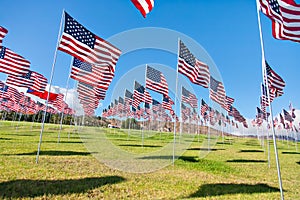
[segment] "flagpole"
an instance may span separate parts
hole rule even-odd
[[[174,121],[173,134],[173,158],[172,156],[173,165],[174,167],[175,159],[175,152],[176,136],[176,117],[175,117]],[[178,65],[177,63],[176,72],[176,79],[175,94],[174,103],[175,109],[174,113],[175,111],[175,116],[176,116],[177,106],[176,100],[178,93],[177,95],[178,91]],[[180,44],[180,38],[178,38],[178,54],[177,61],[179,60],[179,56]]]
[[[37,153],[36,158],[36,163],[38,163],[39,159],[40,149],[42,141],[42,137],[44,129],[44,125],[45,121],[47,108],[48,106],[48,102],[50,94],[50,89],[51,89],[55,66],[57,57],[57,50],[59,43],[59,39],[61,34],[63,18],[64,18],[64,10],[63,10],[61,19],[60,24],[59,33],[58,33],[56,49],[55,48],[54,58],[51,71],[49,86],[48,91],[47,97],[46,104],[43,117],[39,140]]]
[[[64,98],[65,96],[65,100],[66,102],[68,90],[70,78],[70,75],[72,67],[73,61],[74,61],[74,57],[72,57],[72,58],[69,69],[69,74],[66,85],[66,90],[65,94]],[[62,128],[62,124],[64,116],[65,106],[64,102],[63,104],[63,107],[61,115],[60,123],[60,127],[58,135],[58,144],[60,141],[60,135]]]
[[[267,90],[268,99],[271,118],[272,119],[271,121],[273,137],[274,150],[276,159],[276,164],[277,168],[278,178],[280,188],[281,200],[284,200],[284,195],[282,186],[282,182],[280,168],[279,160],[278,155],[276,140],[275,129],[274,131],[273,115],[271,103],[269,95],[269,89],[267,84],[266,84]],[[258,23],[259,27],[260,41],[262,54],[262,58],[263,76],[263,81],[264,79],[264,75],[267,75],[266,74],[266,67],[265,62],[264,47],[263,40],[261,23],[260,19],[259,10],[259,4],[258,0],[256,0],[257,7],[257,11]],[[266,80],[267,83],[268,83],[268,78],[269,77],[265,76]]]

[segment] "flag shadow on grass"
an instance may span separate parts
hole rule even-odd
[[[188,196],[188,198],[203,197],[218,196],[230,194],[246,194],[261,193],[280,192],[279,188],[272,187],[266,184],[257,184],[253,185],[247,184],[239,184],[223,183],[219,183],[217,184],[205,184],[201,186],[200,187],[196,192]]]
[[[148,145],[134,144],[119,144],[121,145],[117,145],[120,146],[135,147],[143,147],[156,148],[161,147],[163,146],[157,145]]]
[[[265,163],[268,161],[264,160],[260,160],[248,159],[234,159],[232,160],[227,160],[226,162],[242,163]]]
[[[14,180],[0,183],[0,192],[1,190],[0,198],[32,198],[47,195],[60,195],[76,193],[78,194],[87,192],[88,190],[92,190],[99,187],[110,184],[116,184],[125,181],[126,179],[122,177],[118,176],[108,176],[104,177],[92,177],[79,179],[59,180],[27,180],[29,179]]]
[[[243,153],[256,153],[265,152],[262,150],[241,150],[238,152]]]
[[[299,164],[297,165],[300,165],[300,161],[295,163]]]
[[[68,151],[41,151],[39,155],[57,156],[77,156],[75,155],[82,156],[86,156],[92,154],[89,152],[84,152]],[[13,155],[24,156],[28,156],[37,155],[37,151],[33,151],[33,152],[24,153],[10,154],[4,154],[7,155]]]
[[[227,149],[223,149],[211,148],[201,148],[195,147],[197,148],[190,148],[186,150],[191,150],[204,151],[216,151],[221,150],[225,150]]]
[[[282,154],[300,154],[300,152],[282,152]]]

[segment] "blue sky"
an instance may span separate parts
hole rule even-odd
[[[146,27],[154,27],[168,29],[185,35],[197,42],[209,55],[221,74],[227,95],[235,99],[234,106],[247,118],[254,118],[256,113],[256,107],[259,106],[260,84],[262,80],[261,69],[261,53],[255,0],[233,0],[229,1],[213,0],[209,1],[189,0],[156,0],[152,11],[145,20],[129,0],[109,0],[70,1],[62,0],[42,1],[34,0],[22,1],[11,0],[1,2],[0,25],[8,29],[8,33],[4,40],[3,45],[13,50],[31,61],[31,69],[41,73],[49,79],[59,31],[59,25],[63,9],[92,32],[105,39],[113,39],[115,35],[128,30]],[[299,82],[299,65],[298,56],[300,52],[300,44],[289,41],[282,41],[274,39],[271,34],[271,21],[261,13],[262,26],[266,58],[271,67],[286,81],[286,87],[283,96],[275,99],[273,105],[274,113],[281,112],[282,108],[288,109],[290,100],[296,109],[300,107],[300,94],[298,88]],[[110,101],[110,96],[113,92],[113,88],[121,77],[133,68],[150,63],[156,63],[176,69],[176,55],[169,52],[163,52],[149,49],[145,51],[131,52],[120,57],[120,61],[116,67],[116,75],[108,92],[108,98],[102,102],[105,108]],[[72,57],[62,52],[57,52],[57,59],[53,81],[53,85],[65,88]],[[208,99],[208,91],[196,86],[192,86],[199,99]],[[169,85],[175,85],[173,78],[167,78]],[[0,74],[0,79],[5,81],[6,75]],[[148,33],[140,37],[152,37]],[[71,82],[69,87],[73,88],[74,82]],[[101,108],[96,113],[100,113]],[[137,73],[136,77],[140,77]]]

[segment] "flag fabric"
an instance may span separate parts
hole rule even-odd
[[[274,38],[281,40],[289,40],[297,42],[300,42],[300,4],[296,4],[294,0],[259,0],[260,4],[260,8],[263,13],[272,20],[272,34]]]
[[[284,119],[290,122],[290,123],[294,121],[292,117],[289,112],[284,109],[283,108],[283,113]]]
[[[1,26],[0,27],[0,47],[2,47],[2,43],[3,39],[6,35],[8,32],[8,30]]]
[[[16,76],[12,75],[8,75],[6,82],[6,84],[14,86],[19,87],[31,88],[33,84],[33,80],[31,78],[32,71],[29,70],[28,73],[24,74],[25,75]]]
[[[154,5],[154,0],[131,0],[131,1],[134,5],[140,12],[143,16],[145,18],[148,13],[153,9]]]
[[[42,75],[36,72],[29,70],[26,74],[17,76],[12,75],[8,75],[6,82],[9,85],[20,87],[30,88],[36,91],[42,92],[45,90],[47,83],[47,78],[46,78]]]
[[[133,100],[133,95],[130,91],[126,89],[125,92],[124,96],[124,100],[126,105],[131,105]]]
[[[204,115],[209,108],[208,104],[206,104],[206,103],[202,98],[201,103],[201,114],[204,118]]]
[[[263,84],[261,84],[261,107],[264,107],[269,106],[269,100],[266,86]],[[270,102],[272,102],[274,98],[274,96],[270,94]]]
[[[190,104],[192,108],[197,108],[198,106],[198,100],[196,96],[196,95],[189,91],[185,88],[182,85],[182,96],[181,94],[182,102],[184,102]]]
[[[147,65],[146,70],[146,88],[147,88],[162,94],[164,95],[168,95],[168,85],[166,80],[163,74],[159,71]]]
[[[180,39],[179,43],[179,47],[178,66],[178,72],[188,77],[191,82],[195,84],[203,86],[204,88],[208,88],[209,84],[210,74],[208,65],[198,60],[190,51]]]
[[[67,13],[64,11],[64,29],[59,45],[58,49],[73,56],[82,61],[103,66],[108,66],[113,73],[115,70],[115,66],[121,54],[121,51],[110,43],[91,32],[79,23]]]
[[[133,107],[137,108],[137,107],[140,103],[144,101],[144,93],[145,89],[144,86],[143,86],[139,83],[136,81],[134,83],[134,89],[133,98],[134,100],[132,104]]]
[[[80,82],[83,82],[90,85],[107,90],[115,74],[106,67],[101,67],[85,62],[82,61],[76,58],[74,58],[72,67],[70,77]]]
[[[270,93],[274,95],[274,97],[278,97],[282,95],[283,94],[283,90],[285,86],[285,83],[283,79],[271,68],[267,62],[265,62],[266,66],[266,72],[267,72],[266,76],[268,81],[268,85]],[[266,83],[266,80],[265,81]]]
[[[146,89],[144,92],[144,100],[142,100],[146,103],[151,104],[152,102],[152,98],[150,94]]]
[[[162,108],[164,108],[171,111],[172,109],[172,101],[169,100],[171,99],[167,96],[163,96],[162,104]]]
[[[48,93],[48,91],[44,91],[42,92],[36,91],[32,89],[27,89],[27,93],[40,97],[42,99],[47,100],[48,95],[49,94],[49,99],[48,99],[49,101],[54,100],[57,98],[58,94],[55,93]]]
[[[221,105],[223,108],[225,104],[225,98],[226,96],[224,87],[222,83],[223,82],[218,81],[211,76],[210,79],[210,98],[214,101]]]
[[[32,70],[31,77],[32,81],[33,79],[33,84],[31,88],[34,90],[42,92],[46,89],[46,86],[48,81],[46,77],[45,77],[41,74],[37,72],[33,71]]]
[[[228,113],[230,109],[230,107],[234,102],[234,98],[228,97],[230,96],[225,96],[225,103],[224,108]]]
[[[8,74],[17,76],[22,75],[27,73],[30,67],[30,62],[21,56],[17,54],[8,48],[7,48],[3,46],[0,49],[0,72],[2,72]]]

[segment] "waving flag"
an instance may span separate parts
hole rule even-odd
[[[283,79],[271,68],[267,62],[266,61],[266,66],[268,85],[270,93],[270,97],[272,94],[275,98],[276,97],[282,96],[284,87],[285,87],[285,83]],[[265,81],[266,83],[266,80]]]
[[[139,11],[140,11],[144,18],[145,18],[148,13],[153,9],[154,5],[154,0],[131,0],[131,1]]]
[[[43,92],[45,89],[48,81],[46,77],[45,77],[41,74],[37,72],[33,71],[32,70],[31,78],[33,81],[32,89],[38,91]]]
[[[137,108],[137,107],[140,103],[144,101],[144,92],[145,90],[144,85],[143,87],[140,83],[139,84],[136,80],[134,84],[134,89],[133,98],[134,100],[132,104],[133,107]]]
[[[2,41],[4,37],[5,37],[8,32],[8,30],[1,26],[0,27],[0,47],[2,47]]]
[[[18,76],[8,75],[6,82],[6,84],[14,86],[19,87],[31,88],[33,84],[33,80],[31,78],[32,71],[29,70],[25,75]]]
[[[208,104],[202,99],[201,102],[201,114],[204,118],[204,115],[209,108]]]
[[[42,75],[36,72],[30,70],[24,75],[18,76],[8,75],[6,82],[7,84],[15,86],[20,87],[30,88],[36,91],[42,92],[45,90],[47,83],[47,79]]]
[[[268,17],[272,20],[272,33],[274,38],[282,40],[289,40],[297,42],[300,42],[300,4],[296,4],[294,0],[259,0],[260,4],[261,11]]]
[[[179,46],[178,67],[178,72],[188,77],[191,82],[195,84],[203,86],[204,88],[208,88],[209,84],[210,74],[208,65],[199,61],[189,50],[182,41],[179,41]]]
[[[108,66],[113,73],[115,70],[115,66],[121,54],[120,50],[108,42],[96,35],[91,32],[79,23],[67,13],[65,12],[65,17],[64,29],[59,45],[58,49],[73,56],[82,61],[98,65],[104,66]]]
[[[172,104],[170,102],[170,98],[168,96],[164,96],[162,102],[162,108],[164,108],[168,110],[172,110]]]
[[[0,72],[2,72],[8,74],[17,76],[25,74],[28,72],[30,66],[30,62],[21,56],[15,53],[11,50],[10,49],[3,46],[0,49]]]
[[[168,85],[166,80],[163,74],[159,71],[149,66],[147,66],[146,71],[146,88],[147,88],[162,94],[164,95],[168,95]]]
[[[133,95],[130,91],[126,89],[125,92],[124,96],[124,100],[126,105],[131,105],[133,100]]]
[[[223,82],[218,81],[211,76],[210,79],[210,98],[214,101],[221,105],[222,107],[225,103],[225,98],[226,96],[223,84],[221,83]]]
[[[80,82],[81,82],[94,86],[98,88],[103,88],[101,89],[107,90],[114,76],[114,73],[110,71],[107,67],[100,67],[86,62],[82,62],[82,61],[76,58],[74,58],[70,77]]]
[[[182,102],[184,102],[190,104],[192,108],[197,108],[198,106],[198,100],[195,94],[192,93],[182,86],[182,94],[181,99],[182,97]]]

